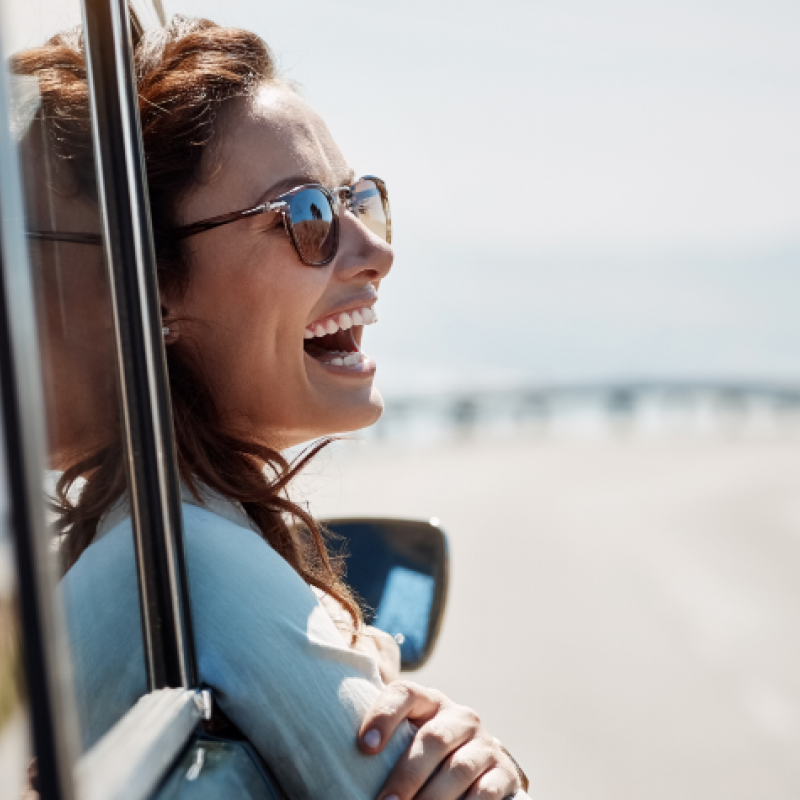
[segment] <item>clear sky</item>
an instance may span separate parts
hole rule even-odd
[[[800,216],[800,3],[777,0],[640,0],[636,2],[577,0],[497,0],[491,3],[462,0],[406,0],[402,2],[307,0],[301,4],[242,0],[167,0],[167,9],[182,9],[257,30],[273,46],[286,72],[302,84],[305,95],[321,111],[357,167],[379,170],[391,181],[401,217],[400,237],[455,235],[481,244],[501,233],[512,243],[523,247],[584,247],[698,243],[728,246],[796,237]],[[442,202],[436,210],[412,208],[420,184],[429,186],[438,177],[462,203]],[[485,225],[485,211],[492,202],[504,213]]]
[[[800,376],[800,4],[795,0],[539,0],[405,0],[400,4],[369,0],[282,2],[257,0],[165,0],[167,11],[195,14],[258,31],[272,46],[284,71],[326,119],[356,171],[377,173],[389,182],[395,221],[397,263],[381,294],[382,322],[367,334],[366,350],[379,358],[381,383],[392,392],[413,384],[660,375]],[[42,0],[32,0],[14,13],[32,13]]]

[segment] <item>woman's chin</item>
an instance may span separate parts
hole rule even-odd
[[[369,402],[365,411],[365,419],[359,427],[353,430],[358,430],[369,427],[377,423],[383,414],[384,408],[384,401],[379,389],[372,383]]]
[[[368,395],[350,399],[338,398],[341,402],[317,404],[313,412],[308,415],[308,424],[293,425],[291,430],[284,429],[279,433],[273,431],[270,440],[280,443],[280,450],[292,447],[326,436],[351,433],[365,429],[375,424],[382,415],[384,407],[383,398],[376,387],[371,386]]]
[[[324,420],[324,425],[320,426],[319,436],[340,433],[350,433],[368,428],[376,423],[382,415],[384,407],[383,397],[375,386],[371,385],[368,392],[353,398],[351,402],[344,402],[328,409],[329,413],[320,415],[319,419]]]

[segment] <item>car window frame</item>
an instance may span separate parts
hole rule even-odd
[[[86,55],[99,198],[114,312],[123,425],[128,462],[129,491],[139,583],[149,690],[198,685],[183,542],[182,515],[158,285],[133,63],[132,27],[126,0],[83,0]]]

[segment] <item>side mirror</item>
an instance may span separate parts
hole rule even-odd
[[[324,521],[325,527],[344,539],[348,582],[368,607],[365,616],[366,622],[396,637],[400,643],[402,671],[419,669],[431,654],[441,626],[447,593],[449,572],[449,555],[446,535],[434,519],[430,522],[396,519],[330,519]]]

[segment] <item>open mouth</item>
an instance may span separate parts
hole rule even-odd
[[[326,366],[354,372],[371,372],[375,365],[359,348],[364,326],[377,322],[377,316],[371,308],[363,308],[330,316],[317,321],[308,326],[304,333],[304,351],[314,360]]]

